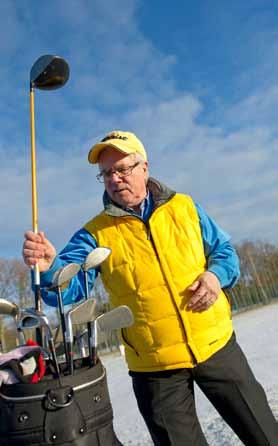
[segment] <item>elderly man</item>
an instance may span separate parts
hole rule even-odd
[[[43,233],[35,234],[27,231],[23,249],[24,261],[30,266],[39,263],[43,296],[46,303],[56,306],[56,298],[46,289],[51,283],[54,272],[64,264],[72,262],[82,263],[87,254],[98,245],[112,248],[112,254],[101,266],[101,278],[114,306],[125,304],[132,309],[135,319],[134,325],[122,330],[127,362],[138,406],[152,437],[154,444],[158,446],[199,446],[207,444],[196,415],[194,396],[194,381],[198,385],[245,445],[254,446],[277,445],[278,433],[277,423],[268,405],[264,391],[253,375],[245,357],[237,343],[232,325],[230,304],[223,290],[234,285],[239,275],[237,255],[229,242],[229,238],[190,196],[174,192],[156,180],[148,177],[148,165],[146,152],[140,140],[131,132],[113,131],[91,148],[88,158],[90,163],[99,165],[98,180],[104,184],[104,210],[73,235],[68,244],[59,255]],[[82,274],[73,279],[69,289],[64,291],[64,303],[68,304],[81,299],[85,292]],[[96,272],[90,271],[90,286],[94,281]]]

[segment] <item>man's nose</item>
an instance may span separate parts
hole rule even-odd
[[[112,171],[110,175],[110,181],[114,183],[117,183],[122,182],[122,178],[120,176],[117,171]]]

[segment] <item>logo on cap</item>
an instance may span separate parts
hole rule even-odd
[[[101,142],[105,142],[112,139],[116,139],[127,140],[129,139],[125,136],[117,135],[109,135],[111,136],[107,136],[102,139]]]

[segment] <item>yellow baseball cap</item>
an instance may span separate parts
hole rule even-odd
[[[101,152],[107,147],[112,147],[118,150],[123,153],[128,154],[137,153],[141,155],[146,162],[147,160],[147,155],[144,146],[134,133],[116,130],[109,133],[98,143],[93,146],[90,150],[88,155],[88,159],[89,163],[95,164],[98,162],[98,158]]]

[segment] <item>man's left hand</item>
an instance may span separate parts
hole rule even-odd
[[[220,282],[216,275],[208,271],[206,271],[199,276],[197,280],[193,282],[193,284],[187,289],[193,292],[192,296],[189,301],[187,307],[190,310],[194,312],[201,312],[207,310],[210,306],[214,304],[221,290]]]

